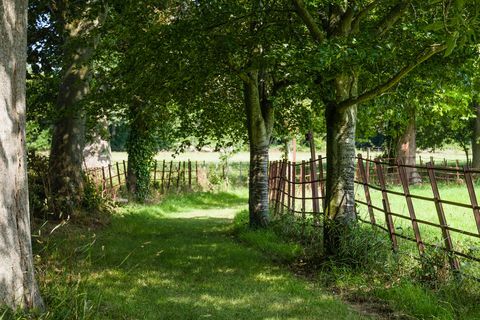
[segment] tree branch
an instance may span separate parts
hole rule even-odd
[[[305,24],[310,33],[314,40],[318,42],[322,42],[325,38],[324,32],[315,21],[311,14],[307,9],[303,0],[292,0],[293,4],[295,7],[297,13]]]
[[[396,4],[392,9],[384,18],[380,23],[377,29],[377,34],[380,38],[381,37],[401,18],[406,11],[407,8],[410,3],[410,0],[402,0]]]
[[[413,70],[418,66],[436,54],[445,50],[447,46],[443,44],[441,45],[437,44],[426,48],[423,52],[419,54],[415,60],[403,68],[391,78],[389,80],[373,89],[366,92],[357,97],[348,99],[341,102],[336,106],[339,111],[343,111],[350,106],[362,103],[372,99],[386,92],[395,85]]]
[[[360,23],[367,15],[381,0],[374,0],[362,9],[354,18],[354,19],[352,23],[352,29],[354,33],[358,33],[360,28]]]

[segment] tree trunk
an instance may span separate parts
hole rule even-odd
[[[79,42],[80,32],[74,23],[64,26],[68,35],[64,45],[64,73],[57,100],[58,117],[55,123],[49,160],[51,190],[54,195],[54,219],[66,218],[74,213],[75,209],[79,207],[83,198],[84,185],[82,165],[85,140],[85,117],[83,108],[80,102],[88,92],[89,88],[87,79],[90,69],[89,61],[94,51],[83,41]],[[77,47],[79,43],[85,47]]]
[[[478,101],[474,100],[472,103],[476,117],[473,120],[472,143],[472,167],[475,168],[480,168],[480,104]]]
[[[268,177],[268,173],[269,147],[273,121],[273,110],[271,104],[265,96],[261,97],[261,92],[259,89],[258,72],[249,72],[248,79],[244,79],[244,94],[250,151],[249,213],[250,219],[250,226],[254,228],[262,228],[267,226],[269,221]]]
[[[12,308],[43,308],[43,303],[35,280],[32,254],[26,168],[25,135],[25,100],[26,70],[27,0],[1,0],[0,5],[0,17],[2,21],[0,27],[0,82],[0,157],[0,294],[0,304],[5,304]]]
[[[415,166],[416,164],[416,130],[415,109],[411,108],[408,113],[409,113],[408,121],[403,133],[399,137],[396,147],[397,151],[396,159],[401,161],[404,165]],[[409,184],[417,184],[422,182],[421,178],[416,168],[406,167],[405,169],[407,177]]]
[[[93,129],[88,142],[83,150],[83,154],[84,164],[86,168],[93,168],[104,167],[110,165],[112,156],[109,138],[108,122],[106,118],[99,119],[97,125]]]
[[[327,171],[325,217],[325,232],[324,237],[326,253],[334,254],[344,232],[349,225],[356,220],[354,192],[355,162],[355,137],[357,114],[357,106],[354,105],[343,110],[337,109],[337,103],[356,95],[357,91],[357,80],[355,76],[342,74],[336,77],[334,84],[336,93],[336,102],[327,106],[326,114],[327,134]]]
[[[135,97],[130,107],[129,113],[130,121],[130,131],[126,146],[128,155],[127,184],[127,188],[130,194],[134,196],[139,201],[144,201],[149,194],[150,186],[150,167],[156,152],[155,129],[155,125],[151,123],[151,115],[147,110],[148,106],[139,99]]]

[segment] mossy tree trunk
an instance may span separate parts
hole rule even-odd
[[[257,228],[267,227],[269,220],[268,178],[269,148],[274,116],[272,105],[267,96],[266,89],[259,84],[259,71],[252,71],[242,77],[244,88],[245,109],[247,117],[247,123],[250,153],[250,165],[249,176],[250,180],[249,189],[249,205],[250,227]]]
[[[353,105],[346,108],[339,108],[336,103],[331,103],[327,108],[326,113],[327,135],[327,172],[326,191],[325,214],[325,248],[332,253],[338,247],[342,230],[356,220],[354,192],[355,160],[355,137],[357,114],[357,106]],[[339,74],[334,81],[334,87],[336,94],[336,102],[341,102],[357,94],[357,79],[355,74]]]
[[[130,122],[130,129],[126,147],[128,155],[127,184],[127,188],[130,194],[138,201],[145,201],[149,194],[150,188],[150,170],[153,159],[156,152],[155,129],[155,125],[152,121],[152,117],[147,110],[149,107],[138,98],[136,96],[130,106],[129,114]]]
[[[32,253],[26,165],[25,128],[26,60],[27,36],[27,0],[1,0],[0,5],[0,71],[0,203],[0,304],[13,308],[43,308],[43,303],[35,280]]]

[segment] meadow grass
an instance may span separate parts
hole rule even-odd
[[[366,319],[316,284],[296,277],[285,268],[275,263],[261,251],[245,245],[236,240],[231,218],[239,211],[245,210],[246,189],[230,193],[202,193],[169,196],[157,205],[129,205],[120,209],[112,216],[110,225],[100,229],[80,227],[69,225],[56,229],[50,236],[36,236],[35,253],[37,259],[39,283],[48,307],[48,312],[34,317],[30,315],[9,315],[17,319],[204,319]],[[279,238],[272,235],[269,239],[259,241],[274,243],[267,249],[295,255],[295,246],[287,243],[282,245]],[[10,318],[5,314],[2,319]]]
[[[473,233],[478,235],[478,231],[472,209],[451,205],[443,204],[446,219],[449,226],[458,229]],[[450,231],[450,236],[455,250],[480,258],[480,239],[472,236],[462,234],[454,231]],[[463,184],[439,184],[440,195],[442,199],[466,204],[470,204],[470,200],[466,186]],[[412,199],[415,212],[417,219],[425,220],[433,223],[440,224],[436,208],[434,202],[416,199]],[[419,223],[420,234],[423,242],[440,247],[445,246],[440,228]],[[409,217],[409,213],[405,197],[396,195],[389,194],[388,196],[392,212]],[[411,221],[397,217],[393,217],[394,224],[396,232],[414,239],[414,234]],[[459,257],[461,266],[467,274],[474,276],[480,277],[480,263]],[[411,194],[433,198],[433,194],[429,184],[414,186],[410,188]],[[370,189],[372,204],[383,209],[381,191]],[[400,250],[407,252],[415,252],[416,248],[415,244],[411,242],[399,239]],[[375,217],[378,224],[385,226],[385,214],[377,210],[374,210]],[[370,220],[366,206],[359,204],[358,209],[359,215],[366,220]],[[356,197],[365,201],[365,195],[362,187],[357,187]],[[396,191],[403,192],[400,186],[391,185],[388,189]]]

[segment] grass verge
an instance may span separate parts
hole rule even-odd
[[[136,205],[123,207],[112,217],[110,225],[100,229],[79,228],[67,225],[57,229],[51,235],[39,237],[35,245],[40,286],[48,306],[47,313],[36,315],[3,315],[3,319],[248,319],[366,319],[314,283],[300,279],[283,267],[275,264],[260,251],[240,243],[233,238],[231,217],[245,206],[246,201],[245,192],[232,193],[202,193],[168,197],[161,204],[145,206]],[[265,247],[271,251],[282,251],[285,258],[296,254],[295,245]],[[279,240],[275,238],[266,242]]]

